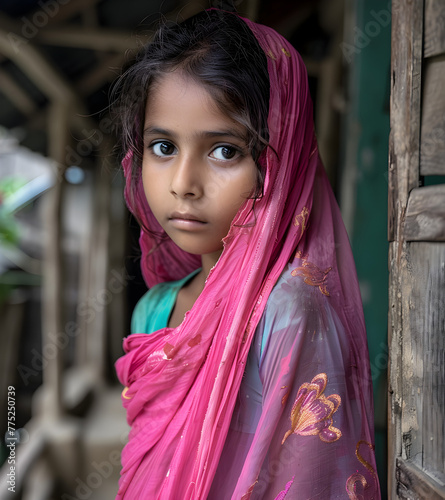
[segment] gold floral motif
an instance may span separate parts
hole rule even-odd
[[[367,488],[368,484],[365,478],[362,474],[358,473],[354,473],[347,479],[346,484],[346,489],[348,496],[350,500],[359,500],[364,497],[362,495],[358,496],[357,493],[357,483],[360,483],[363,489],[363,490]]]
[[[303,207],[303,208],[300,214],[296,215],[294,223],[294,226],[300,226],[301,228],[301,234],[303,234],[307,226],[307,218],[309,214],[309,211],[307,207]]]
[[[282,398],[282,405],[284,406],[287,401],[289,395],[289,391],[287,391]],[[289,386],[285,385],[280,388],[282,389],[287,389],[287,387]]]
[[[125,399],[132,399],[132,396],[128,396],[126,395],[129,388],[127,387],[125,387],[122,392],[122,397]]]
[[[286,393],[282,398],[282,405],[284,406],[288,399],[289,393]]]
[[[370,443],[364,440],[360,440],[357,444],[356,449],[356,454],[357,458],[364,467],[366,467],[375,477],[375,471],[373,467],[361,456],[360,451],[360,447],[363,443],[364,444],[373,452],[375,447]]]
[[[171,344],[167,342],[164,347],[163,350],[165,354],[164,355],[164,359],[166,359],[171,360],[173,356],[172,357],[171,352],[174,348],[175,347]]]
[[[249,319],[248,325],[247,323],[246,330],[244,332],[242,340],[242,344],[245,344],[251,331],[251,322]]]
[[[291,273],[292,276],[298,276],[303,277],[303,281],[307,284],[313,286],[318,286],[320,291],[325,295],[330,296],[325,283],[328,273],[332,270],[332,266],[324,270],[325,271],[319,269],[316,265],[306,260],[306,258],[302,257],[302,266],[294,269]]]
[[[201,342],[201,334],[198,334],[193,337],[193,338],[189,340],[187,344],[189,347],[193,347],[197,345]]]
[[[271,49],[269,49],[266,54],[267,56],[273,60],[276,60],[276,56],[274,54]]]
[[[258,480],[251,485],[247,491],[241,498],[241,500],[249,500],[252,494],[254,488],[258,481]]]
[[[284,55],[289,58],[291,57],[291,55],[283,46],[281,49]]]
[[[346,484],[346,490],[348,494],[350,500],[359,500],[363,498],[362,492],[369,487],[369,484],[364,476],[358,472],[355,472],[347,479]],[[360,453],[360,448],[362,444],[366,445],[373,453],[374,449],[374,445],[364,440],[360,440],[357,444],[356,449],[356,454],[357,458],[362,465],[371,473],[375,482],[376,482],[376,473],[374,469],[370,463],[366,461]],[[363,491],[361,492],[356,491],[359,487]]]
[[[323,372],[314,377],[310,383],[303,383],[299,388],[296,399],[291,411],[291,429],[283,436],[282,445],[291,434],[306,436],[318,435],[321,440],[325,442],[330,443],[337,441],[342,435],[341,431],[337,428],[333,427],[333,415],[337,410],[341,403],[341,398],[338,394],[333,394],[327,397],[323,394],[328,381],[327,375]]]

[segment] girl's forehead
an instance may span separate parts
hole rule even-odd
[[[172,100],[181,101],[186,93],[188,98],[192,94],[199,94],[204,100],[208,99],[211,103],[212,97],[204,85],[194,79],[181,70],[172,71],[166,72],[158,76],[151,86],[148,94],[147,105],[153,106],[163,102],[167,102]]]
[[[232,129],[244,137],[246,131],[245,127],[236,121],[223,111],[214,98],[205,86],[181,71],[174,71],[162,75],[151,88],[147,99],[145,119],[145,127],[152,126],[186,127],[191,130],[205,130]]]

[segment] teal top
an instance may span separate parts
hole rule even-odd
[[[168,326],[168,322],[172,313],[180,289],[197,274],[202,269],[199,268],[181,280],[170,282],[163,282],[156,285],[144,294],[137,304],[133,312],[131,323],[131,333],[145,333],[149,334]],[[261,337],[260,356],[261,356],[267,341],[269,329],[264,327]]]
[[[197,274],[201,269],[199,268],[181,280],[170,282],[159,283],[144,294],[137,304],[134,310],[131,322],[131,333],[152,333],[163,328],[167,327],[169,319],[173,310],[180,289]]]

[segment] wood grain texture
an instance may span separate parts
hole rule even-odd
[[[445,241],[445,184],[441,185],[429,186],[413,189],[410,194],[405,218],[404,231],[404,236],[407,241]]]
[[[445,53],[439,56],[425,60],[422,94],[421,142],[420,151],[420,171],[421,175],[445,175]]]
[[[398,481],[397,498],[408,500],[428,499],[429,500],[443,500],[445,497],[445,489],[438,484],[432,481],[432,478],[427,475],[414,465],[407,461],[397,460],[396,472]]]
[[[389,498],[418,499],[427,500],[444,497],[445,472],[444,468],[445,450],[445,401],[443,390],[445,383],[445,311],[443,307],[445,300],[445,243],[412,242],[403,244],[402,254],[397,279],[401,286],[401,293],[394,293],[395,288],[391,289],[390,299],[394,305],[391,316],[395,327],[394,336],[398,343],[396,348],[393,344],[391,353],[395,353],[395,358],[391,360],[391,380],[397,379],[401,385],[400,392],[396,392],[392,395],[394,411],[391,415],[393,431],[399,439],[399,455],[394,457],[396,464],[394,489]]]
[[[410,190],[419,187],[420,171],[420,151],[421,78],[423,39],[423,17],[424,7],[423,0],[392,0],[391,82],[389,160],[388,235],[390,243],[389,252],[390,277],[389,300],[389,348],[390,362],[389,367],[388,474],[388,498],[397,498],[396,458],[409,454],[412,449],[408,444],[411,429],[417,425],[417,411],[405,414],[406,400],[412,388],[413,375],[411,331],[409,327],[408,302],[402,298],[409,297],[410,286],[407,255],[408,242],[404,241],[403,226]]]
[[[42,354],[46,359],[43,368],[43,383],[47,396],[46,404],[42,406],[45,417],[53,421],[59,419],[63,413],[61,393],[62,393],[62,372],[64,352],[53,340],[54,332],[64,332],[63,317],[64,304],[63,297],[63,263],[62,240],[63,231],[62,226],[62,204],[65,181],[64,174],[66,167],[65,160],[66,152],[65,148],[69,140],[69,119],[71,112],[70,101],[58,101],[52,103],[50,108],[49,133],[49,156],[56,162],[59,174],[54,186],[46,195],[45,239],[44,244],[42,300]]]
[[[445,2],[442,0],[425,0],[425,18],[424,53],[424,57],[431,57],[445,52]]]
[[[419,161],[422,58],[423,36],[423,0],[394,0],[392,4],[391,84],[390,125],[391,126],[389,160],[389,222],[388,231],[390,242],[400,238],[400,225],[411,189],[419,186]]]
[[[412,439],[418,442],[413,445],[412,459],[441,484],[445,484],[445,353],[445,243],[416,243],[409,244],[408,262],[412,285],[410,295],[405,298],[409,313],[410,336],[412,340],[412,358],[414,379],[412,386],[408,387],[409,397],[406,401],[412,405],[417,413],[417,427],[412,428]]]

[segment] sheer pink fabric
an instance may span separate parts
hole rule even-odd
[[[132,430],[122,455],[123,468],[117,499],[325,499],[335,498],[380,499],[373,449],[373,410],[366,337],[359,290],[348,239],[319,156],[313,126],[313,113],[304,64],[295,49],[272,29],[246,21],[267,55],[271,89],[269,118],[270,144],[264,159],[267,167],[264,197],[255,204],[254,214],[250,211],[252,200],[248,200],[239,211],[224,242],[224,251],[209,275],[203,292],[178,328],[131,335],[123,341],[126,354],[116,364],[118,376],[124,386],[123,401]],[[182,278],[200,265],[198,257],[185,254],[170,241],[159,246],[148,233],[141,231],[142,269],[148,285]],[[240,388],[257,327],[268,330],[268,339],[257,368],[262,386],[260,413],[246,428],[239,420]],[[160,230],[149,209],[139,182],[137,192],[132,194],[127,181],[127,202],[148,228]],[[123,162],[128,181],[132,159],[130,155]]]

